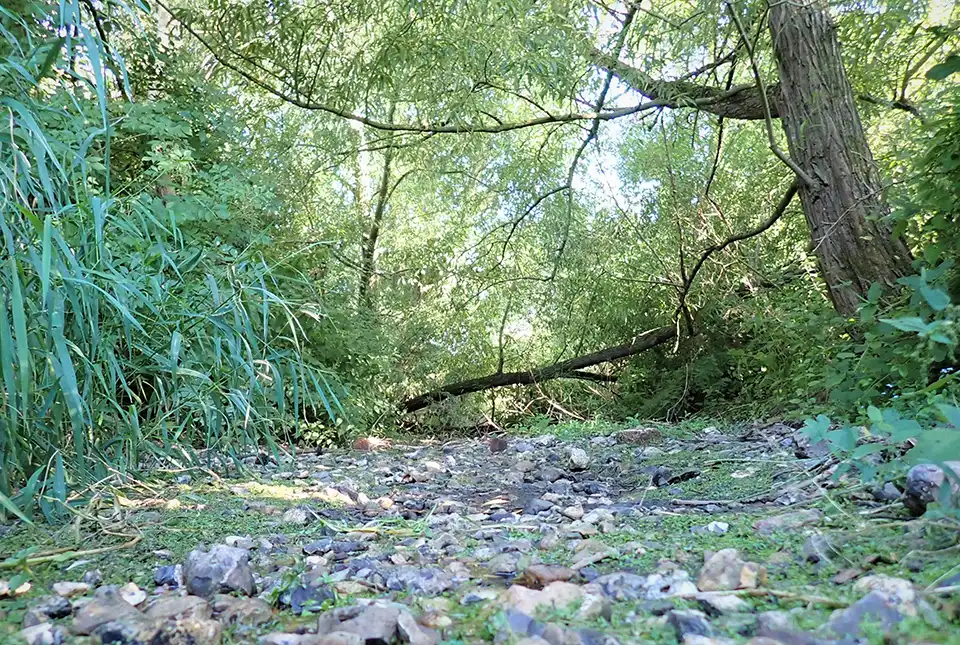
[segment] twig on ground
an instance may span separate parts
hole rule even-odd
[[[758,588],[756,589],[745,589],[722,592],[700,592],[680,595],[676,597],[694,599],[705,597],[734,596],[765,597],[769,596],[815,604],[833,608],[845,608],[850,604],[845,602],[821,596],[809,595],[772,589]]]
[[[29,566],[49,562],[62,562],[68,560],[96,555],[117,550],[131,548],[141,541],[142,536],[138,535],[123,544],[84,550],[66,550],[60,549],[39,555],[31,556],[21,559],[11,559],[0,563],[0,569],[8,569],[20,566]]]

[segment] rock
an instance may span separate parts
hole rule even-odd
[[[670,468],[663,466],[657,466],[653,473],[652,472],[651,482],[654,486],[660,488],[668,485],[673,476],[673,472]]]
[[[679,595],[689,595],[697,592],[697,587],[690,580],[685,570],[660,572],[647,575],[640,575],[627,572],[619,572],[598,577],[592,582],[600,588],[604,595],[616,601],[653,600]]]
[[[765,580],[765,570],[757,564],[743,561],[735,549],[724,549],[711,555],[701,570],[697,582],[697,588],[701,591],[726,591],[730,590],[755,588]]]
[[[517,562],[518,558],[515,554],[507,553],[503,553],[496,556],[488,562],[486,566],[489,571],[495,575],[503,577],[508,577],[514,575],[517,571]]]
[[[89,584],[81,582],[57,582],[52,585],[52,589],[56,594],[65,598],[71,598],[76,596],[83,595],[90,591],[91,587]]]
[[[524,510],[525,513],[531,515],[535,515],[541,512],[548,511],[554,507],[554,503],[542,498],[533,498],[528,504]]]
[[[581,600],[584,594],[583,590],[580,586],[567,582],[557,581],[551,583],[538,591],[518,585],[512,585],[507,591],[503,600],[506,606],[528,615],[534,615],[538,608],[549,608],[564,609],[573,602]]]
[[[827,536],[820,534],[813,534],[805,542],[802,548],[802,553],[806,561],[813,563],[830,562],[832,557],[839,555],[840,551],[837,545],[837,541]]]
[[[759,635],[747,642],[747,645],[839,645],[835,640],[823,640],[807,633],[784,630],[786,631],[781,631],[771,632],[763,635]],[[844,640],[843,645],[853,645]]]
[[[122,599],[120,595],[115,588],[106,587],[99,590],[93,600],[88,603],[78,610],[73,620],[71,631],[77,634],[86,635],[93,633],[99,627],[112,621],[140,618],[141,614],[137,609]]]
[[[303,552],[308,555],[313,555],[326,553],[332,549],[333,543],[332,538],[326,537],[307,544],[303,546]]]
[[[389,572],[386,578],[385,583],[388,589],[396,591],[407,591],[428,596],[434,596],[439,595],[453,588],[455,584],[452,576],[440,569],[427,567],[399,566]]]
[[[576,471],[580,471],[584,470],[589,466],[590,460],[589,456],[586,451],[580,448],[572,448],[568,454],[568,463],[571,470]]]
[[[324,603],[335,601],[335,595],[332,589],[325,584],[307,586],[301,585],[294,587],[290,593],[289,604],[295,614],[300,615],[305,611],[315,612],[321,609]]]
[[[872,492],[873,497],[880,502],[894,502],[900,499],[902,493],[899,488],[891,482],[887,482],[881,487],[875,488]]]
[[[864,571],[858,568],[848,568],[840,571],[831,578],[831,582],[836,585],[844,585],[854,580],[863,575]]]
[[[144,613],[149,617],[164,620],[179,620],[187,618],[202,620],[210,619],[212,615],[212,607],[208,601],[199,597],[198,596],[167,596],[154,599],[147,607]]]
[[[554,466],[546,466],[539,472],[539,479],[548,482],[556,482],[564,477],[564,472]]]
[[[333,588],[337,594],[350,596],[364,593],[370,590],[369,586],[356,581],[348,580],[333,583]]]
[[[84,572],[82,582],[88,584],[92,587],[96,587],[103,583],[103,577],[102,572],[98,569],[95,569]]]
[[[60,645],[65,642],[65,635],[62,629],[49,622],[42,623],[23,629],[19,632],[19,637],[28,645]]]
[[[391,444],[390,440],[376,437],[366,437],[355,440],[352,446],[353,450],[365,452],[375,451],[389,448]]]
[[[715,637],[709,637],[693,634],[687,634],[683,640],[683,645],[736,645],[737,641],[729,638]]]
[[[589,524],[601,524],[615,521],[614,520],[614,516],[612,512],[604,508],[595,508],[582,517],[583,521]]]
[[[578,504],[579,505],[572,506],[565,508],[561,511],[561,514],[570,519],[574,520],[578,520],[583,518],[584,514],[584,510],[582,506]]]
[[[183,568],[183,574],[188,592],[194,595],[208,598],[219,592],[228,593],[235,591],[251,597],[257,591],[249,561],[249,553],[245,550],[217,544],[208,551],[199,549],[191,551]]]
[[[520,460],[515,464],[514,469],[519,472],[524,473],[531,472],[535,470],[536,466],[532,461],[526,460]]]
[[[604,595],[601,588],[597,585],[593,584],[589,584],[581,587],[583,594],[581,599],[581,603],[577,613],[578,618],[582,620],[590,620],[601,617],[609,621],[612,619],[612,604]]]
[[[317,642],[318,637],[313,635],[304,635],[293,633],[287,633],[273,632],[260,637],[258,641],[259,645],[304,645]],[[362,640],[357,637],[357,645],[363,645]]]
[[[916,516],[921,515],[925,512],[927,504],[940,500],[944,483],[948,478],[940,467],[932,464],[918,464],[910,469],[907,474],[905,483],[904,504],[912,514]],[[944,464],[953,471],[949,484],[952,495],[956,496],[960,488],[956,481],[956,477],[960,477],[960,462],[952,461]]]
[[[667,624],[673,627],[677,635],[678,640],[682,640],[688,635],[695,635],[709,637],[713,636],[713,630],[705,614],[699,611],[693,610],[672,610],[667,613]]]
[[[364,607],[358,606],[339,608],[324,613],[318,619],[318,635],[324,635],[334,632],[342,632],[354,634],[364,639],[366,645],[390,645],[398,633],[398,628],[397,624],[401,611],[396,605],[372,604]]]
[[[241,549],[249,550],[254,548],[254,540],[249,536],[229,536],[224,539],[224,543],[228,546]]]
[[[258,626],[273,620],[273,608],[261,598],[237,598],[221,594],[214,597],[212,605],[214,612],[219,615],[221,621],[227,624]]]
[[[877,591],[887,595],[894,601],[899,611],[907,616],[917,616],[919,598],[912,581],[885,575],[872,575],[859,580],[853,587],[859,593]]]
[[[707,535],[711,534],[716,535],[722,535],[727,533],[729,529],[729,525],[727,522],[717,521],[713,521],[703,526],[696,526],[691,528],[691,533],[696,534]]]
[[[766,611],[757,615],[756,626],[756,633],[761,636],[775,632],[788,632],[794,629],[794,622],[790,614],[785,611]]]
[[[187,618],[176,623],[171,631],[173,635],[170,641],[170,645],[215,645],[221,641],[223,628],[220,623],[214,620]]]
[[[560,543],[560,535],[555,531],[549,531],[537,542],[537,547],[542,550],[552,550],[558,547]]]
[[[523,574],[523,582],[531,586],[540,587],[546,586],[553,582],[561,581],[565,582],[570,580],[576,575],[576,571],[567,567],[550,564],[532,564],[526,568]]]
[[[710,616],[716,617],[717,616],[749,612],[753,608],[750,604],[741,598],[733,595],[725,594],[704,593],[696,595],[698,602],[702,609]]]
[[[798,430],[789,438],[785,442],[794,446],[794,456],[798,459],[821,459],[830,455],[830,446],[826,439],[813,443],[803,430]]]
[[[131,582],[119,588],[119,592],[122,599],[131,605],[138,606],[144,602],[147,596],[145,592],[138,587],[135,583]]]
[[[868,622],[882,630],[883,633],[888,633],[898,624],[903,621],[904,617],[897,608],[897,600],[893,597],[880,591],[872,591],[846,609],[834,611],[824,629],[840,637],[861,637],[864,624]]]
[[[182,565],[164,565],[156,568],[154,574],[154,581],[157,586],[168,586],[172,588],[176,588],[183,585]]]
[[[439,642],[439,638],[434,632],[426,630],[418,624],[410,613],[405,611],[401,611],[397,619],[397,632],[401,641],[410,645],[435,645]]]
[[[499,597],[500,593],[493,589],[479,589],[464,595],[460,602],[461,605],[466,606],[476,604],[481,602],[493,600]]]
[[[30,607],[30,611],[38,617],[44,617],[39,622],[45,622],[49,619],[57,619],[64,618],[72,614],[73,608],[70,602],[66,597],[59,595],[53,595],[44,597]]]
[[[138,612],[115,619],[100,625],[93,630],[92,634],[98,637],[102,643],[117,643],[125,645],[152,645],[163,642],[163,625],[161,621],[149,618]]]
[[[10,584],[7,580],[0,579],[0,599],[10,597],[8,596],[22,595],[28,592],[32,587],[31,583],[27,582],[22,583],[14,589],[11,589]]]
[[[285,524],[296,526],[306,526],[310,520],[310,516],[305,509],[299,507],[295,507],[289,509],[282,514],[281,521]]]
[[[807,509],[783,514],[758,520],[753,524],[753,528],[763,535],[768,536],[777,531],[788,531],[795,530],[801,527],[818,523],[823,518],[823,513],[817,509]]]
[[[635,445],[640,446],[649,446],[655,443],[660,443],[663,439],[662,434],[658,429],[650,427],[636,428],[624,430],[616,433],[615,437],[618,443]]]

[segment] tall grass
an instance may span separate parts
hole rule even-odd
[[[108,82],[126,83],[118,60],[112,60],[94,30],[85,25],[77,2],[62,2],[32,16],[0,9],[0,231],[0,467],[0,510],[29,519],[37,506],[51,522],[65,517],[69,491],[114,471],[135,471],[145,452],[196,459],[195,447],[213,448],[234,456],[246,447],[265,444],[276,449],[276,441],[307,408],[323,409],[332,418],[339,412],[333,376],[306,359],[302,322],[318,315],[316,307],[284,298],[285,291],[304,292],[293,273],[278,270],[258,253],[204,245],[183,228],[161,198],[145,194],[115,198],[110,195],[110,122]]]

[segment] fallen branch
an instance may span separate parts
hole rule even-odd
[[[725,592],[699,592],[687,594],[681,594],[674,597],[696,599],[707,597],[732,596],[765,597],[770,596],[820,605],[831,608],[848,608],[849,603],[821,596],[800,594],[791,592],[762,588],[744,589]]]
[[[141,541],[142,537],[138,535],[133,537],[130,541],[117,545],[84,550],[67,550],[59,549],[43,554],[21,558],[13,558],[0,562],[0,569],[7,569],[22,566],[29,566],[49,562],[62,562],[73,559],[82,558],[109,552],[133,547]]]
[[[585,368],[633,356],[671,340],[676,334],[676,326],[660,328],[643,333],[630,342],[527,371],[515,372],[500,372],[478,378],[466,380],[450,384],[407,400],[401,404],[402,410],[407,413],[422,409],[445,399],[501,387],[516,385],[529,385],[558,378],[568,378],[592,380],[608,379],[605,376],[581,371]]]

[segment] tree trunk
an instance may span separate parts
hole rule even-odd
[[[395,150],[390,146],[385,149],[382,172],[377,191],[376,201],[369,228],[365,236],[361,254],[361,272],[358,295],[360,304],[364,306],[370,306],[370,291],[373,285],[376,252],[381,226],[389,198],[391,175],[391,166]]]
[[[889,287],[911,270],[911,254],[903,240],[894,236],[884,217],[889,213],[876,167],[859,116],[841,58],[835,28],[823,5],[817,0],[770,1],[769,24],[780,80],[779,112],[787,138],[791,157],[812,180],[812,185],[800,185],[799,193],[816,256],[831,299],[838,312],[844,315],[853,314],[873,282]]]

